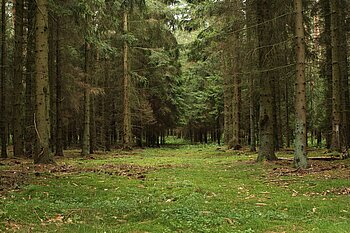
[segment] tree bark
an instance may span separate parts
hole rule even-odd
[[[95,97],[93,95],[91,96],[90,97],[90,149],[89,153],[92,154],[93,154],[96,148],[96,111],[95,101],[96,101]],[[93,82],[91,79],[91,84],[93,84]]]
[[[325,134],[326,144],[326,148],[329,149],[331,148],[332,134],[332,92],[333,94],[332,87],[332,57],[331,24],[331,19],[330,0],[322,0],[321,5],[323,10],[324,18],[324,30],[325,52],[324,56],[325,58],[323,69],[320,74],[324,77],[324,84],[326,89],[325,94],[325,102],[326,110],[325,116],[326,114],[325,124],[323,132]]]
[[[239,39],[237,33],[233,34],[235,35],[232,35],[233,40],[231,46],[233,47],[232,54],[232,67],[233,65],[232,73],[233,89],[232,108],[232,138],[228,147],[237,150],[241,148],[240,143],[240,123],[241,101],[241,97],[240,78],[238,73],[239,67],[239,54],[238,47]]]
[[[36,5],[35,1],[27,1],[27,21],[28,25],[27,38],[27,43],[26,50],[27,54],[26,59],[26,70],[25,81],[26,85],[25,94],[25,115],[24,119],[25,131],[24,129],[25,153],[28,158],[34,153],[35,136],[34,117],[35,105],[34,101],[35,75],[34,77],[35,69],[35,52],[34,54],[35,46],[35,17]]]
[[[124,71],[123,78],[123,148],[126,149],[131,149],[132,135],[131,122],[131,118],[130,95],[130,89],[131,81],[130,83],[129,64],[129,50],[128,41],[125,39],[123,47],[123,73]],[[128,32],[128,13],[126,9],[125,9],[123,13],[123,31],[126,36]]]
[[[50,113],[49,111],[50,119],[50,151],[54,152],[56,143],[55,144],[56,138],[56,116],[55,118],[56,112],[56,81],[57,77],[56,70],[56,42],[57,42],[55,37],[56,35],[56,25],[55,21],[53,17],[58,17],[51,11],[49,11],[49,15],[53,15],[49,18],[49,49],[48,66],[49,64],[48,71],[49,82],[50,98]]]
[[[342,110],[341,115],[342,121],[342,129],[340,137],[341,139],[341,144],[349,149],[350,143],[350,95],[349,91],[348,68],[348,63],[347,58],[348,54],[347,35],[347,20],[348,14],[347,16],[348,4],[346,0],[340,0],[339,3],[341,7],[339,10],[338,24],[339,31],[338,29],[339,35],[339,61],[341,77],[340,80],[341,84],[341,98],[342,104],[341,102]]]
[[[253,72],[249,77],[249,83],[248,87],[249,93],[249,123],[250,129],[249,127],[250,143],[250,151],[255,152],[256,150],[256,112],[255,107],[257,103],[256,97],[256,82],[257,76]],[[257,45],[257,32],[255,27],[252,27],[252,25],[256,24],[256,18],[255,0],[246,0],[246,10],[247,18],[246,16],[247,32],[247,37],[248,49],[255,48]],[[249,68],[253,70],[257,70],[258,56],[257,58],[256,53],[251,53]]]
[[[273,54],[269,45],[273,44],[273,36],[275,32],[270,23],[266,23],[272,19],[273,15],[272,10],[273,12],[271,1],[262,0],[257,2],[258,22],[261,24],[258,29],[259,45],[259,57],[260,79],[259,85],[260,91],[260,107],[259,122],[260,146],[257,161],[262,161],[266,160],[270,161],[278,159],[277,158],[274,151],[274,117],[273,113],[274,109],[273,102],[273,85],[275,72],[269,69],[273,66]]]
[[[6,158],[8,157],[7,152],[7,120],[6,122],[7,117],[6,100],[6,1],[2,0],[1,8],[1,59],[0,64],[1,62],[0,73],[0,108],[2,115],[1,113],[0,120],[0,130],[1,150],[1,158]]]
[[[83,134],[82,151],[81,155],[85,156],[89,155],[90,151],[90,120],[91,112],[90,114],[91,100],[89,84],[90,74],[89,68],[90,64],[89,65],[90,59],[90,44],[87,43],[89,42],[85,42],[85,60],[84,71],[85,75],[84,100],[84,117]]]
[[[332,52],[332,143],[331,147],[333,150],[340,151],[341,147],[340,132],[342,131],[341,118],[341,72],[339,60],[340,59],[339,52],[340,52],[339,47],[339,11],[338,0],[330,0],[331,18],[331,30]]]
[[[13,91],[14,100],[13,105],[13,134],[14,156],[17,157],[24,157],[24,149],[23,126],[23,93],[24,89],[23,82],[23,15],[24,7],[23,0],[15,0],[15,35],[14,68]]]
[[[63,150],[63,126],[62,117],[63,119],[62,108],[63,97],[62,92],[62,75],[61,66],[62,68],[61,49],[62,51],[61,45],[62,41],[61,40],[61,26],[60,22],[61,20],[59,16],[55,19],[57,20],[56,27],[56,40],[57,38],[56,47],[56,144],[55,148],[56,150],[55,155],[58,156],[62,156],[64,155]]]
[[[232,101],[233,95],[232,97],[231,82],[232,78],[229,74],[228,69],[228,63],[227,59],[222,58],[224,59],[224,71],[223,69],[224,77],[224,105],[224,140],[225,144],[229,146],[233,136],[232,135],[233,130],[232,113]]]
[[[294,163],[297,168],[307,168],[307,162],[306,139],[307,141],[306,132],[306,90],[305,67],[305,43],[304,36],[303,13],[302,0],[294,0],[295,16],[295,23],[296,45],[296,62],[297,60],[296,69],[296,94],[295,107],[296,111],[295,130],[295,144]]]
[[[49,104],[50,102],[49,92],[48,69],[48,0],[37,0],[36,17],[36,28],[35,32],[36,38],[35,64],[36,90],[35,97],[36,95],[36,106],[34,119],[36,134],[36,143],[34,159],[34,163],[53,163],[53,159],[50,153],[49,147],[50,139],[50,118],[49,114],[50,108]]]

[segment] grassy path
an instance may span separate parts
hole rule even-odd
[[[59,160],[59,167],[32,166],[27,160],[10,165],[4,163],[0,168],[1,173],[26,170],[27,181],[18,189],[1,193],[0,208],[0,231],[5,232],[141,232],[296,232],[350,232],[350,161],[322,162],[325,164],[316,164],[306,173],[295,172],[285,161],[272,164],[257,164],[253,162],[256,155],[217,151],[216,147],[184,146],[177,148],[149,149],[130,152],[114,152],[107,155],[98,155],[85,159],[71,157]]]

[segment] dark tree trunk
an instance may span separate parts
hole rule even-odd
[[[329,0],[323,0],[321,6],[323,7],[324,21],[324,30],[325,52],[324,70],[323,68],[321,75],[323,74],[326,91],[325,96],[325,107],[326,105],[325,112],[326,110],[325,128],[324,130],[326,142],[326,148],[331,149],[332,123],[332,97],[333,93],[332,88],[332,57],[331,32],[331,17],[330,4]]]
[[[35,1],[27,1],[27,22],[28,26],[27,39],[27,44],[26,51],[27,49],[26,64],[26,71],[25,80],[26,84],[25,95],[25,108],[24,129],[25,153],[27,157],[31,156],[34,152],[34,141],[35,137],[34,120],[34,88],[35,84],[34,73],[35,55],[34,57],[35,43],[35,22],[35,13],[36,5]]]
[[[257,75],[253,72],[249,77],[249,84],[248,88],[249,92],[249,137],[250,135],[249,142],[250,150],[255,153],[256,149],[256,110],[255,106],[257,105],[256,85]],[[257,13],[254,0],[246,0],[246,11],[247,15],[246,19],[247,29],[247,37],[248,49],[257,47],[257,32],[256,27],[252,27],[252,25],[256,24],[256,17],[255,17]],[[257,57],[256,53],[252,53],[250,60],[251,61],[249,65],[250,69],[257,70],[258,57]]]
[[[2,0],[1,9],[1,44],[1,59],[0,64],[1,62],[0,73],[0,108],[2,115],[1,113],[0,120],[0,130],[1,150],[1,157],[3,158],[7,158],[7,123],[6,118],[7,120],[6,98],[6,43],[6,1]]]
[[[24,149],[23,126],[23,106],[22,108],[23,101],[23,94],[24,90],[23,83],[23,17],[24,7],[23,0],[15,0],[15,41],[14,64],[13,95],[13,134],[14,156],[17,157],[24,157]],[[6,16],[2,16],[4,21]],[[4,13],[5,8],[2,12]]]
[[[340,55],[340,51],[339,14],[339,10],[340,8],[338,0],[330,0],[331,18],[331,27],[332,61],[332,149],[337,151],[341,151],[342,144],[340,134],[343,130],[342,120],[341,111],[342,113],[341,88],[341,78]]]
[[[347,16],[348,10],[348,1],[340,0],[339,3],[340,4],[338,24],[339,30],[338,29],[339,35],[339,61],[341,77],[340,77],[342,109],[342,117],[341,115],[342,123],[341,140],[342,140],[341,144],[345,147],[349,148],[350,144],[350,137],[349,139],[350,133],[350,101],[349,91],[348,68],[348,63],[347,58],[348,54],[347,35],[347,27],[346,23],[348,23],[347,20],[348,14]]]
[[[274,55],[269,46],[271,44],[273,44],[274,33],[278,33],[274,29],[270,23],[263,23],[261,22],[270,21],[273,17],[273,8],[272,8],[274,1],[261,0],[257,2],[258,23],[262,23],[258,29],[259,45],[261,48],[259,51],[259,57],[260,79],[259,85],[260,91],[260,107],[259,122],[260,144],[257,161],[262,161],[266,160],[270,161],[278,159],[277,158],[274,151],[274,127],[273,129],[274,121],[273,90],[273,84],[277,73],[269,69],[273,67]]]
[[[85,42],[85,53],[84,70],[85,76],[84,80],[85,84],[84,91],[84,122],[83,127],[82,146],[82,150],[81,154],[86,157],[90,152],[90,124],[91,112],[90,114],[91,108],[91,99],[89,83],[90,83],[90,44],[87,42]]]
[[[48,60],[49,68],[48,66],[49,72],[48,70],[49,79],[50,101],[50,114],[49,112],[50,118],[50,151],[55,152],[56,140],[56,116],[55,118],[56,112],[56,82],[57,76],[56,72],[57,68],[56,59],[56,47],[57,39],[55,38],[56,34],[56,25],[55,21],[53,17],[49,17],[49,56]],[[52,11],[50,11],[49,15],[54,15]]]
[[[35,74],[36,88],[35,101],[36,99],[35,118],[36,142],[34,158],[34,163],[43,163],[41,164],[53,163],[53,159],[50,150],[50,118],[49,114],[50,110],[50,99],[48,73],[48,35],[49,31],[48,8],[48,0],[37,0],[35,32],[36,38],[35,63]]]
[[[55,19],[57,20],[56,29],[56,36],[57,40],[56,45],[56,147],[55,145],[56,149],[55,155],[58,156],[62,156],[64,155],[63,150],[63,126],[62,117],[63,119],[62,108],[63,97],[62,92],[62,75],[61,66],[62,68],[61,49],[62,51],[61,45],[62,41],[61,40],[61,29],[60,20],[62,20],[58,17]]]

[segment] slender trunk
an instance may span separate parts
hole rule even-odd
[[[240,116],[241,108],[240,110],[241,103],[241,99],[240,78],[238,73],[239,67],[238,68],[239,60],[238,47],[239,39],[237,33],[233,34],[235,35],[232,35],[233,40],[231,46],[233,47],[233,51],[232,58],[233,56],[232,64],[233,68],[232,79],[233,88],[232,109],[232,138],[229,145],[229,148],[233,148],[233,149],[237,150],[241,148],[240,143]]]
[[[48,4],[48,0],[37,0],[36,21],[36,47],[35,56],[36,90],[36,108],[34,120],[35,124],[36,134],[36,148],[34,158],[34,163],[53,163],[49,148],[50,136],[50,119],[49,114],[50,108],[48,72],[48,10],[47,8]]]
[[[296,48],[296,59],[297,63],[296,68],[296,100],[295,105],[296,111],[295,134],[295,144],[294,163],[297,168],[307,168],[306,135],[306,91],[305,68],[305,47],[304,32],[302,8],[302,0],[294,0],[294,5],[296,14],[295,17]]]
[[[228,69],[227,59],[224,59],[224,109],[224,141],[226,145],[230,145],[229,144],[232,139],[232,125],[233,127],[232,120],[232,92],[230,88],[231,80],[231,78],[229,74]]]
[[[256,150],[256,114],[255,107],[257,103],[256,98],[256,76],[253,72],[249,77],[249,87],[248,85],[249,93],[249,123],[250,149],[253,152],[257,151]],[[256,24],[256,20],[254,20],[257,12],[254,6],[254,0],[247,0],[246,3],[247,8],[246,9],[247,15],[246,20],[247,28],[247,32],[248,48],[249,50],[257,46],[257,32],[255,27],[252,27],[253,24]],[[251,69],[256,70],[257,68],[258,59],[255,53],[251,53],[251,61],[249,65]]]
[[[60,18],[58,17],[55,19],[57,20],[56,29],[56,40],[57,38],[56,47],[56,147],[55,145],[56,150],[55,155],[58,156],[62,156],[64,155],[63,150],[63,127],[62,116],[63,118],[62,111],[62,103],[63,99],[62,90],[62,75],[61,68],[62,64],[61,53],[61,35]]]
[[[96,100],[94,96],[91,96],[90,99],[90,149],[89,153],[92,154],[93,154],[95,149],[96,149],[96,120],[95,122],[96,114],[96,109],[95,102]]]
[[[330,0],[331,16],[331,30],[332,52],[332,111],[332,144],[331,146],[333,150],[341,151],[341,146],[340,133],[342,129],[341,120],[341,77],[341,73],[339,61],[339,27],[338,23],[339,11],[338,0]]]
[[[13,111],[13,134],[14,156],[17,157],[24,157],[24,150],[23,127],[23,93],[24,89],[23,82],[23,15],[24,7],[23,0],[15,0],[15,41],[14,64],[13,95],[14,96]]]
[[[250,130],[250,151],[255,152],[256,150],[256,138],[255,133],[256,135],[255,124],[255,117],[256,119],[255,112],[255,103],[254,99],[255,95],[254,96],[255,91],[254,76],[253,76],[249,78],[249,112]]]
[[[290,104],[289,97],[289,86],[287,81],[286,80],[285,87],[285,104],[286,118],[285,116],[286,123],[285,121],[286,127],[286,147],[289,148],[290,146],[290,140],[291,142],[290,135],[291,135],[290,131],[289,120],[290,115],[289,102]]]
[[[279,98],[277,100],[277,122],[278,127],[277,131],[278,135],[279,148],[283,148],[284,144],[283,137],[283,126],[282,115],[282,111],[281,100],[282,96],[280,92],[281,85],[279,83]]]
[[[277,77],[274,77],[273,84],[273,106],[274,109],[273,114],[273,124],[274,138],[274,142],[275,150],[278,151],[280,147],[280,143],[278,135],[278,131],[280,126],[278,120],[278,104],[277,104],[279,96],[279,86],[278,88],[279,82],[279,77],[275,76]],[[276,64],[278,64],[277,62]]]
[[[215,132],[218,145],[220,146],[221,142],[221,127],[220,116],[217,116],[216,119],[216,132]]]
[[[34,77],[35,69],[34,65],[35,63],[35,56],[34,52],[35,48],[35,17],[36,5],[35,1],[27,1],[28,3],[27,10],[28,8],[27,15],[27,22],[28,26],[27,37],[27,45],[26,50],[27,54],[26,59],[26,70],[25,81],[26,85],[25,94],[25,116],[24,121],[25,129],[24,133],[25,147],[25,153],[27,157],[31,156],[34,152],[35,127],[34,126],[34,115],[35,107],[34,98],[35,76]]]
[[[341,102],[342,110],[342,126],[341,137],[341,144],[348,148],[350,145],[349,132],[350,134],[350,99],[348,73],[348,64],[347,57],[348,53],[347,36],[346,22],[348,16],[347,14],[348,6],[347,1],[343,0],[339,1],[341,7],[339,10],[339,31],[338,29],[339,35],[339,62],[341,73],[341,96],[342,104]]]
[[[90,114],[91,100],[89,84],[90,73],[89,69],[90,63],[89,65],[90,59],[90,46],[86,41],[85,43],[85,61],[84,70],[85,76],[84,80],[85,84],[84,91],[84,117],[82,147],[82,155],[85,156],[89,155],[90,151],[90,120],[91,112]]]
[[[53,17],[49,17],[49,29],[50,27],[49,34],[49,50],[48,65],[49,63],[48,71],[50,95],[50,114],[49,112],[50,118],[50,151],[54,152],[55,150],[56,132],[56,116],[55,118],[56,110],[56,86],[55,88],[57,75],[56,72],[56,40],[55,42],[56,26]],[[51,10],[49,14],[53,15],[52,11]]]
[[[324,0],[322,5],[324,13],[324,23],[325,57],[324,71],[320,74],[324,74],[324,83],[326,90],[325,96],[326,116],[325,123],[326,121],[325,130],[326,148],[331,149],[332,133],[332,97],[333,93],[332,86],[332,52],[331,29],[331,15],[330,4],[329,0]]]
[[[124,40],[123,51],[123,72],[124,70],[123,79],[123,148],[126,149],[131,149],[131,140],[132,136],[131,121],[131,117],[130,96],[130,86],[131,86],[129,70],[129,50],[128,41]],[[123,30],[124,34],[128,34],[128,14],[127,10],[124,10],[123,15]]]
[[[3,158],[7,158],[7,123],[6,118],[7,120],[6,98],[6,43],[6,1],[2,0],[1,8],[1,24],[2,22],[1,29],[1,54],[0,81],[0,110],[2,114],[0,118],[0,130],[1,150],[1,157]]]
[[[106,151],[110,151],[111,143],[111,129],[113,126],[113,124],[111,120],[111,115],[113,114],[111,100],[112,98],[109,90],[103,97],[103,107],[104,105],[103,117],[104,133],[105,131],[104,137],[105,143],[103,144],[105,147]],[[110,70],[109,60],[106,59],[105,64],[105,71],[106,73],[104,79],[104,85],[106,88],[110,86],[109,84],[110,76],[109,70]]]

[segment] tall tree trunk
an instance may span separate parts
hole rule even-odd
[[[126,149],[130,149],[131,147],[132,132],[131,125],[131,117],[130,96],[130,86],[131,86],[129,70],[129,50],[128,41],[126,40],[124,41],[123,50],[123,72],[124,70],[123,79],[123,148]],[[125,9],[123,13],[123,30],[124,34],[128,34],[128,13],[126,9]]]
[[[23,93],[24,89],[23,84],[23,15],[24,7],[23,0],[15,0],[15,41],[14,64],[13,95],[14,96],[13,109],[13,133],[14,157],[22,157],[24,154],[23,124]]]
[[[339,2],[341,7],[339,10],[339,24],[338,28],[339,36],[339,62],[341,73],[341,94],[342,104],[341,102],[342,110],[342,123],[341,140],[342,140],[341,144],[346,147],[350,146],[350,99],[348,73],[348,63],[347,58],[348,54],[347,35],[347,20],[348,4],[346,0],[340,0]]]
[[[304,36],[303,13],[302,0],[294,0],[294,5],[296,14],[295,17],[295,23],[296,45],[296,62],[297,60],[296,69],[296,98],[295,107],[296,111],[295,134],[295,146],[294,163],[297,168],[307,168],[306,134],[306,90],[305,67],[305,43]]]
[[[6,118],[7,120],[6,98],[6,44],[6,1],[2,0],[1,9],[1,59],[0,63],[1,67],[0,68],[0,110],[2,114],[1,113],[0,120],[0,130],[1,150],[1,157],[3,158],[7,158],[7,125]]]
[[[231,85],[231,81],[232,77],[230,75],[228,71],[228,63],[227,59],[222,58],[224,59],[224,65],[223,69],[224,75],[224,103],[224,140],[225,144],[229,146],[233,136],[232,135],[233,129],[232,131],[233,126],[232,117],[232,98],[233,98],[232,94]],[[225,56],[225,54],[222,55]]]
[[[278,136],[279,127],[281,127],[281,125],[279,125],[278,118],[279,111],[278,106],[278,99],[280,98],[279,87],[279,78],[276,74],[276,77],[274,77],[273,86],[273,109],[274,107],[273,116],[273,124],[274,138],[274,142],[275,150],[278,151],[280,147],[279,134]],[[280,63],[276,63],[274,64],[278,64]]]
[[[113,124],[111,120],[111,115],[112,115],[114,111],[112,111],[113,105],[111,102],[112,98],[110,88],[109,90],[108,88],[106,93],[103,97],[102,96],[104,105],[103,103],[104,108],[103,115],[103,126],[105,134],[103,135],[105,143],[102,145],[105,146],[105,151],[110,151],[111,149],[111,131],[112,131],[111,127],[113,127]],[[106,88],[111,86],[110,85],[110,71],[109,73],[110,67],[110,62],[107,58],[104,63],[105,63],[105,67],[104,71],[106,72],[104,76],[104,85]]]
[[[249,110],[250,138],[250,151],[255,152],[256,150],[256,132],[255,121],[256,117],[255,112],[255,104],[256,102],[254,101],[255,97],[255,79],[253,75],[249,78]]]
[[[90,150],[89,154],[93,154],[96,149],[97,143],[97,137],[96,118],[96,99],[95,95],[92,94],[90,98]],[[96,49],[92,52],[90,61],[93,68],[93,71],[90,72],[95,72],[96,68],[97,65],[98,67],[99,61],[98,51]],[[97,81],[95,77],[97,75],[92,75],[91,74],[90,81],[91,88],[95,87]]]
[[[289,121],[290,116],[290,112],[289,103],[290,103],[289,98],[289,87],[288,82],[286,79],[285,86],[285,110],[286,114],[285,118],[286,132],[286,144],[287,148],[289,148],[291,143],[290,135],[291,136]]]
[[[35,58],[36,92],[36,105],[34,121],[35,121],[36,137],[36,142],[34,160],[35,163],[53,163],[53,159],[50,153],[49,147],[50,139],[50,119],[49,114],[50,108],[49,104],[50,102],[49,91],[48,68],[48,0],[37,0],[36,17],[36,45]]]
[[[256,81],[257,77],[255,73],[249,74],[249,83],[248,87],[249,93],[249,121],[250,129],[249,127],[250,133],[249,131],[250,139],[250,150],[255,153],[256,149],[256,110],[255,106],[257,105],[256,94]],[[256,9],[254,0],[246,0],[246,10],[247,18],[246,16],[247,32],[247,43],[249,51],[257,46],[257,32],[255,27],[252,27],[252,25],[256,24]],[[251,53],[249,68],[253,70],[257,70],[258,56],[257,58],[256,53]]]
[[[341,147],[340,132],[342,131],[341,118],[341,72],[339,60],[340,59],[339,52],[340,52],[339,47],[339,11],[338,0],[330,0],[331,18],[331,30],[332,52],[332,111],[332,149],[335,150],[340,151]]]
[[[62,156],[64,155],[63,150],[63,126],[62,117],[63,119],[62,108],[63,97],[62,92],[62,75],[61,66],[62,68],[61,49],[62,51],[61,45],[62,41],[61,40],[61,26],[60,28],[61,22],[61,18],[57,16],[56,21],[57,19],[56,30],[56,40],[57,38],[56,47],[56,144],[55,148],[56,150],[55,155],[58,156]]]
[[[56,72],[56,42],[57,42],[55,37],[56,35],[56,25],[55,21],[53,17],[58,17],[51,11],[49,11],[49,15],[52,15],[52,17],[49,17],[49,50],[48,65],[49,63],[48,72],[49,81],[50,99],[50,113],[49,111],[50,119],[50,151],[54,152],[55,150],[56,132],[56,116],[55,118],[56,112],[56,77],[57,79]]]
[[[323,68],[321,71],[321,74],[324,78],[324,85],[326,89],[325,94],[324,100],[326,108],[325,110],[326,112],[325,127],[324,131],[326,142],[326,148],[331,149],[332,133],[332,76],[332,52],[331,29],[331,19],[330,0],[321,0],[321,4],[324,16],[324,32],[325,52],[324,56],[325,58]]]
[[[96,149],[96,113],[96,108],[95,104],[96,98],[92,95],[90,98],[90,149],[89,153],[92,154],[93,154],[95,149]]]
[[[90,75],[90,67],[89,69],[90,63],[90,44],[87,42],[85,42],[85,61],[84,70],[85,74],[84,101],[84,117],[83,134],[82,151],[81,155],[85,156],[89,155],[90,151],[90,118],[91,114],[90,112],[91,102],[90,89],[89,85]]]
[[[27,157],[31,156],[34,152],[35,129],[34,124],[34,114],[35,108],[34,97],[35,79],[34,75],[35,71],[35,57],[34,53],[35,47],[35,17],[36,5],[35,1],[27,1],[27,22],[28,26],[27,35],[27,43],[26,50],[27,54],[26,59],[26,70],[25,81],[26,85],[25,94],[25,115],[24,122],[25,128],[24,126],[25,153]]]
[[[230,142],[229,148],[231,148],[237,150],[241,148],[240,143],[240,127],[241,97],[240,78],[238,73],[239,67],[239,54],[238,47],[239,39],[237,33],[231,36],[233,40],[231,45],[233,48],[232,54],[233,61],[232,59],[233,73],[232,72],[233,89],[232,108],[232,138]]]
[[[272,5],[274,5],[271,1],[265,0],[257,1],[258,23],[260,24],[258,29],[259,45],[259,57],[260,79],[259,85],[260,91],[260,107],[259,122],[260,146],[257,161],[262,161],[266,160],[270,161],[278,159],[277,158],[274,151],[274,117],[273,110],[274,112],[273,99],[273,90],[274,77],[276,74],[271,68],[273,67],[274,55],[269,46],[273,43],[274,33],[277,33],[270,22],[273,17],[273,12]]]

